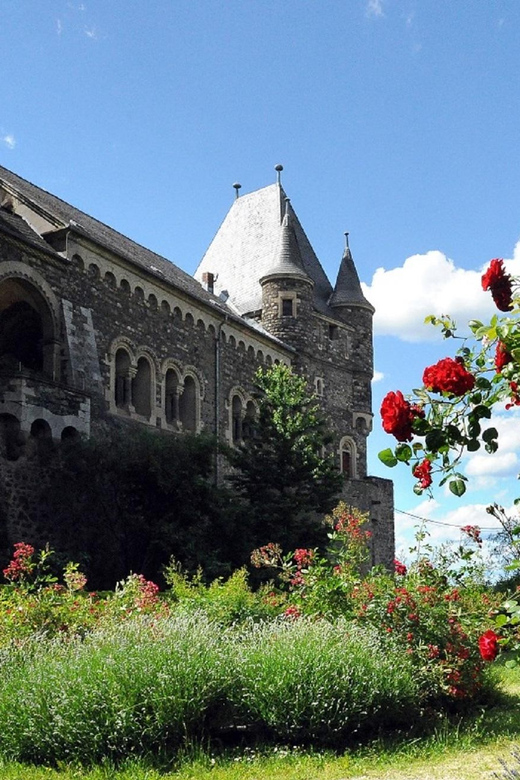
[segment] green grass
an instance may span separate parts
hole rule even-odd
[[[109,762],[89,770],[64,766],[55,770],[10,763],[0,764],[0,780],[362,780],[467,780],[480,780],[493,777],[493,772],[501,773],[500,758],[512,765],[511,749],[520,742],[520,670],[505,670],[500,670],[504,688],[503,693],[493,705],[457,720],[440,716],[426,736],[414,735],[413,730],[385,739],[377,739],[340,756],[331,752],[296,749],[292,746],[264,751],[250,748],[236,749],[219,756],[201,750],[186,756],[175,769],[154,769],[153,760],[130,761],[116,770]]]

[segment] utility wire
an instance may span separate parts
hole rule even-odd
[[[396,508],[394,511],[421,521],[422,522],[440,525],[460,530],[461,526],[454,524],[444,522],[427,518],[408,512]],[[501,530],[497,527],[484,527],[479,525],[480,530],[498,531]]]

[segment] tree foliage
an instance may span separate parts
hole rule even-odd
[[[47,532],[52,544],[61,552],[85,563],[90,581],[97,587],[109,587],[132,571],[142,573],[151,578],[157,578],[161,569],[172,555],[191,571],[202,565],[210,577],[227,573],[246,559],[247,551],[240,548],[228,491],[215,487],[213,475],[215,443],[211,438],[190,435],[179,437],[141,430],[123,429],[101,438],[73,443],[59,451],[51,468],[50,484],[45,496]]]
[[[309,393],[306,380],[284,365],[276,365],[269,369],[257,371],[255,380],[258,415],[253,427],[253,434],[238,448],[228,451],[228,457],[235,470],[229,480],[244,501],[244,514],[250,521],[255,546],[270,541],[276,541],[286,548],[322,541],[323,529],[315,517],[331,509],[342,485],[342,477],[334,463],[333,457],[324,455],[323,450],[330,438],[316,397]]]

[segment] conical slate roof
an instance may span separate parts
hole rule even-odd
[[[280,229],[286,196],[281,184],[275,183],[259,190],[236,198],[195,273],[197,279],[202,280],[202,273],[209,272],[215,275],[215,293],[226,291],[229,296],[228,302],[242,315],[262,310],[262,292],[260,280],[272,272],[277,254],[281,249],[281,240],[291,239],[287,252],[293,256],[296,242],[303,272],[313,281],[313,304],[317,310],[332,317],[336,316],[327,303],[333,291],[332,287],[291,205],[287,207],[293,235],[280,238]]]
[[[285,198],[285,212],[283,220],[279,230],[279,240],[277,248],[273,257],[273,265],[266,275],[259,280],[261,285],[266,279],[277,277],[282,277],[299,278],[308,281],[312,284],[312,281],[304,269],[303,262],[299,245],[289,212],[289,199]]]
[[[328,302],[331,308],[335,308],[346,305],[350,305],[361,306],[369,309],[373,312],[375,311],[374,307],[364,297],[359,279],[350,248],[347,243],[341,262],[334,290]]]

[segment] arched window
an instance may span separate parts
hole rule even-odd
[[[71,443],[79,439],[79,432],[75,427],[71,426],[67,426],[62,430],[61,437],[61,441],[65,443]]]
[[[56,336],[53,316],[46,299],[36,286],[25,280],[13,277],[0,282],[0,369],[11,371],[22,369],[43,373],[52,378],[57,378],[59,367],[59,346]]]
[[[346,479],[357,479],[356,458],[356,449],[354,441],[348,437],[343,437],[340,442],[339,450],[340,470]]]
[[[20,429],[20,422],[15,416],[8,414],[0,414],[0,439],[2,452],[7,460],[16,461],[21,455],[24,442]]]
[[[244,441],[253,438],[255,431],[255,423],[257,411],[256,404],[252,401],[248,401],[245,414],[242,425],[242,437]]]
[[[179,419],[179,383],[177,374],[175,370],[171,368],[166,371],[165,382],[165,412],[166,422],[169,424],[176,424]]]
[[[184,384],[182,392],[179,398],[179,415],[180,421],[184,430],[192,432],[196,432],[197,428],[197,386],[195,380],[191,375],[187,375],[184,380]]]
[[[242,438],[242,419],[243,409],[241,397],[235,394],[232,399],[231,417],[232,427],[231,431],[233,444],[237,444],[241,442]]]
[[[136,413],[142,416],[149,418],[151,414],[151,399],[152,379],[151,366],[149,360],[144,357],[140,357],[137,363],[137,372],[132,382],[132,402]]]
[[[131,401],[130,355],[125,349],[121,348],[117,350],[115,358],[115,385],[114,389],[116,406],[119,408],[127,408]]]

